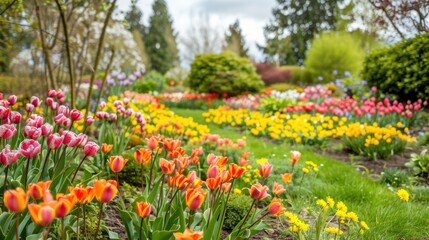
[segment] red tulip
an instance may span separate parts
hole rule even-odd
[[[270,196],[267,192],[268,188],[267,186],[263,186],[259,183],[255,183],[257,184],[252,185],[250,189],[249,188],[250,197],[253,199],[261,200],[265,198]]]
[[[277,216],[285,212],[286,209],[285,208],[281,200],[282,199],[274,198],[271,202],[268,207],[268,210],[272,215]]]
[[[116,173],[122,171],[122,170],[127,162],[128,160],[123,158],[122,156],[111,156],[108,161],[109,166],[112,171]]]
[[[136,207],[137,213],[141,218],[145,218],[149,216],[150,216],[151,210],[151,204],[146,202],[136,202]]]
[[[77,121],[82,119],[83,117],[83,116],[82,112],[76,109],[74,109],[70,111],[70,117],[72,121]]]
[[[272,165],[268,163],[264,163],[259,165],[260,167],[259,171],[262,178],[268,178],[271,173],[273,165],[272,167]]]
[[[11,111],[9,118],[10,118],[11,123],[18,124],[22,121],[22,116],[19,112],[15,111]]]
[[[245,172],[245,168],[241,167],[240,167],[237,165],[233,163],[229,165],[229,171],[231,174],[232,178],[238,178]]]

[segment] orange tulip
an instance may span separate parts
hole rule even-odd
[[[36,184],[32,183],[29,184],[27,193],[34,199],[41,199],[45,193],[45,192],[49,187],[52,181],[41,181]]]
[[[229,182],[232,177],[231,173],[229,171],[225,170],[220,174],[220,175],[222,179],[223,184],[224,183]]]
[[[25,193],[23,189],[18,187],[19,188],[17,188],[13,190],[9,190],[4,193],[4,205],[8,208],[10,212],[18,213],[24,211],[27,206],[28,195]]]
[[[81,184],[79,184],[75,187],[69,187],[69,191],[75,195],[77,201],[82,204],[87,204],[91,202],[95,196],[95,190],[93,187],[89,186],[85,187]]]
[[[210,178],[215,178],[219,176],[220,175],[220,171],[219,166],[215,165],[210,165],[208,169],[207,170],[207,177]]]
[[[174,149],[173,150],[168,152],[168,156],[170,159],[174,159],[184,155],[185,154],[185,150],[181,147],[178,147]]]
[[[149,149],[153,150],[157,149],[159,145],[159,141],[156,137],[152,136],[150,138],[146,138],[145,140]]]
[[[291,151],[291,157],[290,161],[292,164],[296,164],[299,160],[301,156],[301,153],[298,151]]]
[[[176,159],[176,163],[177,167],[181,169],[185,169],[189,166],[190,162],[190,157],[186,156],[178,156]]]
[[[163,145],[164,149],[170,152],[171,152],[175,149],[179,147],[180,147],[181,143],[181,141],[179,140],[175,140],[170,138],[166,138],[165,140],[164,138]]]
[[[122,170],[127,162],[128,160],[123,158],[122,156],[111,156],[108,162],[111,170],[116,173],[122,171]]]
[[[95,194],[96,198],[99,202],[104,203],[108,202],[114,198],[118,192],[117,186],[117,182],[113,180],[109,180],[107,181],[103,179],[101,180],[97,180],[97,178],[94,182]]]
[[[240,166],[244,166],[248,164],[249,164],[250,160],[246,160],[245,158],[239,157],[238,160],[238,164],[239,162]]]
[[[218,177],[214,178],[210,178],[206,179],[205,183],[207,187],[208,188],[213,190],[214,189],[218,188],[220,186],[221,182],[221,177]]]
[[[217,159],[217,156],[212,153],[209,153],[207,157],[207,163],[210,165],[214,165]]]
[[[73,193],[65,195],[63,194],[57,194],[56,198],[57,198],[55,209],[56,218],[61,218],[65,216],[73,209],[74,205],[76,202],[76,197]]]
[[[186,199],[186,204],[190,210],[195,210],[199,208],[200,208],[204,201],[207,193],[201,188],[199,187],[200,188],[188,189],[186,192],[185,201]]]
[[[290,173],[283,173],[285,174],[281,174],[281,176],[283,180],[286,184],[288,184],[292,182],[292,174]]]
[[[272,167],[272,165],[268,163],[263,163],[265,164],[260,164],[259,172],[262,178],[268,178],[271,173],[273,165]]]
[[[229,165],[229,171],[231,175],[231,177],[235,179],[240,177],[245,171],[246,169],[244,167],[240,167],[237,165],[233,163]]]
[[[257,184],[252,185],[250,189],[249,188],[250,197],[253,199],[261,200],[265,198],[270,196],[267,192],[268,188],[267,186],[263,186],[259,183],[255,183]]]
[[[175,187],[180,190],[183,190],[187,188],[189,184],[189,181],[187,177],[181,174],[180,174],[173,176],[173,182]]]
[[[144,148],[141,148],[135,151],[137,152],[134,153],[134,157],[136,161],[140,164],[146,165],[150,163],[151,158],[152,154],[152,151]]]
[[[217,156],[216,162],[215,164],[221,167],[224,167],[226,164],[228,160],[228,157],[222,156]]]
[[[203,237],[203,233],[200,231],[195,231],[195,232],[189,229],[187,229],[182,233],[174,233],[174,236],[176,240],[198,240],[202,238]]]
[[[136,202],[136,207],[137,213],[141,218],[145,218],[149,216],[150,216],[151,210],[151,205],[150,203],[142,202]]]
[[[48,203],[42,202],[44,203],[36,204],[30,204],[28,205],[28,209],[33,220],[36,224],[44,226],[48,225],[54,220],[56,216],[55,211],[56,202],[52,202]]]
[[[284,186],[276,182],[274,182],[273,187],[273,189],[272,190],[275,195],[279,195],[283,193],[285,190]]]
[[[221,188],[221,190],[225,192],[229,192],[231,188],[231,186],[232,184],[228,182],[224,183],[222,183]]]
[[[244,152],[243,150],[242,155],[242,157],[245,159],[249,158],[251,153],[249,152]]]
[[[272,215],[277,216],[285,212],[286,209],[285,209],[283,204],[281,200],[282,199],[274,198],[271,202],[268,207],[268,210]]]
[[[113,148],[113,146],[114,145],[110,144],[103,143],[101,149],[104,154],[108,154]]]
[[[164,174],[168,175],[172,173],[173,173],[174,169],[175,169],[175,165],[174,161],[169,161],[163,158],[161,158],[159,162],[159,165],[163,173]]]

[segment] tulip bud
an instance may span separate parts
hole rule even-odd
[[[48,106],[52,106],[52,105],[54,102],[54,100],[50,97],[49,97],[45,99],[45,104]]]
[[[32,96],[30,100],[30,102],[34,107],[38,107],[40,104],[40,99],[38,97],[34,96]]]
[[[109,166],[112,171],[117,173],[118,172],[122,171],[122,170],[127,162],[128,160],[123,158],[122,156],[111,156],[108,161]]]
[[[62,90],[58,90],[57,93],[57,98],[59,99],[64,97],[64,94]]]
[[[141,218],[145,218],[149,216],[150,216],[151,210],[151,205],[150,203],[142,202],[136,202],[136,207],[137,213]]]
[[[10,97],[9,95],[8,101],[11,107],[12,106],[17,102],[17,96],[15,95],[11,95]]]
[[[93,124],[94,122],[94,118],[92,116],[88,116],[85,120],[85,122],[88,126]]]
[[[268,178],[271,173],[273,165],[272,167],[272,165],[268,163],[266,163],[258,165],[260,166],[259,172],[262,178]]]
[[[30,104],[32,103],[27,103],[25,107],[25,110],[28,112],[33,112],[34,108],[35,108],[34,105]]]
[[[13,190],[9,190],[4,193],[4,205],[8,208],[10,212],[19,213],[25,210],[27,206],[27,195],[22,188],[17,188]]]
[[[55,90],[51,89],[49,89],[48,92],[48,96],[52,98],[56,97],[57,94]]]
[[[83,116],[82,112],[76,109],[74,109],[70,111],[70,117],[72,121],[77,121],[83,118]]]
[[[83,150],[84,154],[87,156],[94,156],[98,151],[100,147],[94,142],[87,142],[84,147]]]
[[[103,143],[101,147],[101,149],[104,154],[108,154],[113,148],[113,146],[114,145],[110,144]]]
[[[259,183],[255,183],[257,184],[252,185],[250,189],[249,188],[250,197],[253,199],[261,200],[265,198],[270,196],[267,192],[268,188],[267,186],[263,186]]]

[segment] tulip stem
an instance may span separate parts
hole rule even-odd
[[[157,213],[156,215],[158,215],[158,213],[160,210],[161,203],[163,200],[163,193],[164,177],[165,176],[164,173],[161,177],[161,184],[160,195],[158,200]]]
[[[7,165],[5,171],[5,176],[3,188],[4,192],[3,190],[3,195],[4,197],[4,193],[6,192],[7,183],[7,179],[8,175],[9,165]]]
[[[141,166],[141,190],[143,194],[144,190],[144,178],[145,180],[144,173],[144,167],[142,163]]]
[[[98,233],[100,226],[102,216],[103,210],[103,205],[104,207],[103,203],[100,203],[100,209],[99,213],[97,226],[96,229],[94,236],[94,239],[98,239]]]
[[[149,184],[148,188],[149,186],[149,190],[150,192],[152,182],[152,178],[154,163],[156,159],[158,154],[158,150],[156,150],[156,153],[153,159],[152,160],[150,170],[150,175]]]
[[[30,162],[30,158],[28,158],[27,161],[26,168],[24,176],[24,188],[26,192],[27,188],[28,174]]]
[[[237,237],[241,231],[241,230],[243,226],[247,220],[247,218],[248,218],[251,211],[252,211],[253,207],[255,204],[257,200],[255,198],[254,201],[253,201],[251,206],[248,211],[244,219],[239,228],[239,229],[236,234],[237,234]]]
[[[19,221],[20,213],[17,213],[16,220],[15,228],[16,232],[16,240],[19,240]]]
[[[40,182],[45,174],[45,171],[49,156],[51,152],[51,148],[48,148],[47,154],[44,160],[44,161],[41,174],[39,180]]]
[[[216,239],[220,239],[221,232],[223,225],[226,212],[226,205],[228,202],[230,195],[231,192],[234,186],[235,180],[236,179],[233,179],[231,185],[230,189],[229,189],[227,197],[225,203],[225,207],[223,209],[220,226],[219,226],[220,228],[218,232],[218,238]]]
[[[143,223],[143,219],[145,218],[141,218],[140,227],[139,232],[140,230],[139,236],[139,240],[143,240],[142,233]]]
[[[117,188],[118,190],[119,195],[121,206],[124,210],[125,209],[125,205],[124,200],[122,193],[120,189],[119,180],[118,174],[120,173],[116,172],[116,179],[118,186]]]
[[[264,214],[252,223],[248,228],[251,228],[252,227],[263,218],[269,214],[269,212],[268,212]]]
[[[194,216],[195,212],[194,210],[190,210],[190,215],[188,221],[188,228],[190,229],[191,228],[191,224],[193,221]]]
[[[78,211],[77,214],[76,229],[77,234],[76,235],[77,239],[79,239],[79,223],[80,211],[80,207],[78,207],[77,210]]]
[[[61,240],[65,239],[64,238],[64,218],[65,217],[61,218]]]
[[[169,213],[172,203],[172,202],[174,199],[179,190],[177,188],[173,195],[168,205],[166,213],[164,217],[163,226],[164,229],[164,225]]]
[[[87,155],[85,155],[83,159],[82,159],[75,172],[71,181],[72,182],[73,182],[81,166],[87,157]]]
[[[42,233],[43,237],[42,235],[43,238],[41,239],[46,240],[48,239],[49,231],[47,227],[45,227],[43,231],[43,235]]]
[[[85,239],[88,239],[87,233],[86,222],[86,214],[85,205],[82,205],[83,216],[83,220],[84,228]]]

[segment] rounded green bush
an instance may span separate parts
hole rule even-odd
[[[162,92],[164,88],[166,80],[166,78],[161,74],[155,71],[151,71],[145,75],[143,79],[135,82],[134,83],[132,87],[133,90],[139,93],[148,93],[157,91],[158,92]]]
[[[364,53],[360,46],[360,41],[354,40],[351,34],[343,32],[325,32],[314,39],[312,45],[308,51],[306,56],[305,65],[308,70],[312,71],[315,76],[322,77],[321,82],[330,82],[338,78],[342,78],[346,76],[346,72],[355,75],[361,70],[365,54]]]
[[[228,202],[226,208],[226,213],[224,223],[224,229],[227,230],[232,230],[245,216],[247,212],[252,204],[253,200],[249,196],[241,194],[231,194]]]
[[[234,96],[248,92],[258,92],[263,87],[263,83],[260,78],[256,73],[254,66],[245,58],[241,58],[232,53],[225,52],[220,54],[208,54],[198,55],[192,64],[190,72],[188,76],[189,86],[194,91],[202,93],[209,93],[228,94],[228,96]]]
[[[369,86],[376,86],[381,92],[396,95],[399,99],[404,100],[429,99],[429,33],[423,35],[419,35],[415,38],[406,40],[387,48],[377,49],[367,56],[364,62],[363,74],[363,78],[367,81]]]

